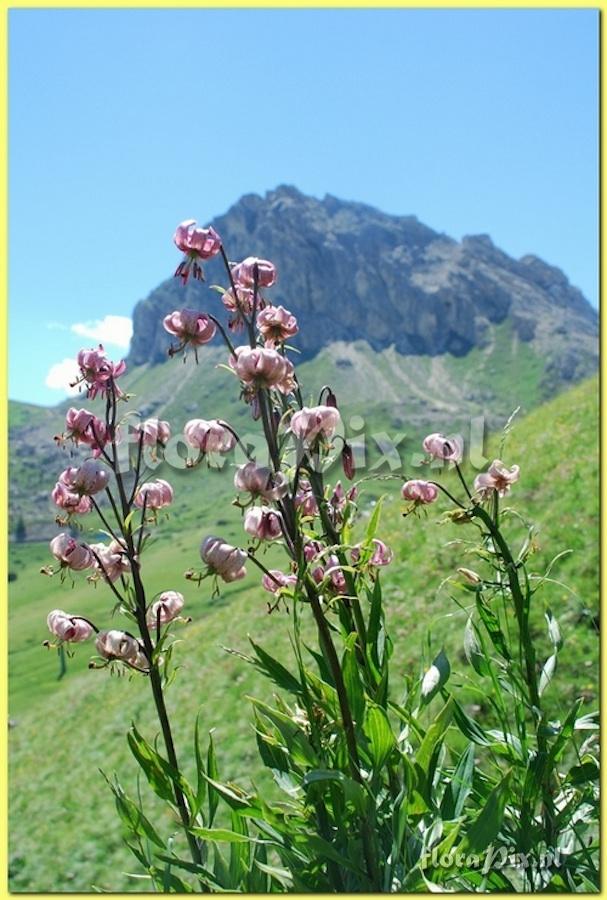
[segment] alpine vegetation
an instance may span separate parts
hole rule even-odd
[[[475,478],[468,478],[461,435],[431,432],[419,448],[426,466],[401,478],[402,530],[412,529],[431,506],[459,528],[460,565],[453,571],[437,571],[460,615],[462,656],[450,661],[443,649],[418,677],[404,676],[396,666],[401,648],[391,637],[390,568],[396,556],[381,535],[381,498],[365,518],[360,501],[370,476],[358,473],[334,389],[327,384],[312,398],[299,381],[291,340],[300,332],[296,314],[271,300],[278,270],[271,261],[251,256],[232,262],[217,231],[186,220],[177,227],[173,240],[183,255],[174,274],[183,282],[204,279],[205,262],[217,256],[226,272],[213,310],[176,309],[162,319],[174,365],[195,365],[215,335],[225,343],[224,371],[263,438],[262,455],[229,423],[200,408],[189,422],[133,421],[125,409],[129,396],[120,386],[126,363],[110,361],[102,345],[78,352],[79,384],[94,410],[70,408],[59,443],[70,446],[77,459],[59,475],[52,496],[62,530],[49,544],[54,561],[42,571],[67,583],[82,578],[107,594],[107,615],[102,622],[56,608],[48,613],[49,647],[56,648],[63,662],[84,642],[92,645],[91,669],[148,681],[159,733],[143,735],[124,712],[128,744],[146,782],[170,814],[150,817],[143,794],[129,796],[116,776],[106,774],[125,839],[150,890],[162,892],[585,892],[599,890],[597,714],[577,700],[561,721],[551,719],[544,697],[559,690],[557,662],[563,640],[556,616],[542,601],[551,572],[533,570],[533,526],[513,503],[525,470],[508,457],[506,434],[497,458]],[[187,655],[188,589],[219,594],[254,570],[269,613],[267,648],[254,641],[240,660],[268,677],[268,696],[250,700],[251,739],[258,751],[258,773],[266,769],[274,781],[272,791],[237,784],[220,773],[209,721],[201,722],[192,691],[192,748],[177,746],[166,696]],[[146,557],[154,554],[154,533],[171,513],[177,491],[145,465],[148,458],[158,461],[174,433],[182,433],[189,478],[206,477],[204,469],[238,449],[243,460],[235,470],[232,516],[242,518],[242,539],[235,544],[222,537],[221,524],[198,536],[200,561],[184,574],[167,570],[162,591],[153,594],[146,583]],[[291,657],[279,661],[272,653],[272,629],[289,629]],[[546,618],[541,636],[535,627],[538,605]],[[470,692],[484,697],[484,707],[470,707]]]

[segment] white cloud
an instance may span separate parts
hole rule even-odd
[[[45,383],[48,388],[61,391],[68,396],[76,396],[79,392],[78,387],[70,387],[70,383],[76,380],[80,374],[79,368],[74,358],[65,358],[60,362],[56,363],[50,367],[45,380]]]
[[[76,323],[71,326],[71,331],[79,336],[89,338],[101,343],[115,346],[121,348],[128,348],[132,333],[132,321],[129,317],[112,315],[106,315],[103,319],[81,323]]]

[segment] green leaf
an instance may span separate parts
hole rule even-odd
[[[243,834],[227,829],[217,828],[191,827],[189,830],[197,836],[206,840],[231,843],[258,843],[259,839],[252,838],[247,835]]]
[[[223,892],[223,887],[220,883],[216,881],[215,876],[207,869],[201,865],[188,860],[184,860],[167,854],[157,853],[157,858],[168,863],[172,866],[187,871],[200,877],[208,887],[212,888],[214,892]]]
[[[381,672],[385,662],[386,636],[382,603],[382,594],[380,578],[376,577],[372,591],[367,591],[367,596],[370,602],[370,608],[367,632],[367,656],[375,669]]]
[[[124,521],[123,526],[125,531],[130,528],[134,516],[138,511],[137,509],[133,509],[127,516]]]
[[[302,693],[302,687],[299,680],[291,673],[277,660],[270,655],[249,636],[249,640],[258,660],[253,660],[253,664],[264,674],[268,677],[281,688],[291,693],[298,695]]]
[[[310,834],[306,834],[305,839],[306,845],[312,850],[314,855],[335,862],[339,865],[353,872],[359,877],[364,877],[363,871],[357,864],[338,852],[333,845],[318,835]]]
[[[438,714],[433,722],[428,729],[416,754],[415,761],[423,772],[427,772],[433,755],[435,750],[445,733],[450,723],[454,709],[454,702],[452,697],[449,697],[448,701]]]
[[[229,871],[224,859],[218,848],[217,844],[213,844],[213,872],[216,881],[222,885],[224,889],[234,890],[234,887],[231,882]]]
[[[219,796],[217,790],[213,787],[219,780],[219,773],[215,751],[212,730],[209,734],[209,742],[207,754],[207,766],[206,773],[202,770],[200,770],[208,786],[208,814],[209,825],[212,825],[219,801]]]
[[[464,637],[463,644],[465,656],[470,664],[479,675],[484,676],[489,675],[489,666],[482,651],[482,648],[478,638],[472,616],[470,616],[467,621],[464,633]]]
[[[363,787],[352,779],[339,770],[318,769],[307,772],[301,783],[303,788],[308,789],[317,784],[334,784],[339,785],[343,793],[345,799],[352,802],[359,812],[364,813],[366,806],[367,796]]]
[[[370,706],[367,710],[364,723],[364,730],[369,740],[372,758],[376,770],[380,771],[390,756],[396,745],[396,741],[388,718],[384,710],[376,706]]]
[[[472,790],[474,769],[475,753],[474,743],[470,743],[467,748],[462,754],[447,786],[441,805],[441,815],[444,820],[448,821],[459,818],[463,811],[465,802]]]
[[[255,710],[256,734],[256,739],[259,753],[265,766],[277,773],[289,773],[291,766],[288,750],[269,732],[264,728],[260,718]]]
[[[510,783],[513,770],[509,770],[504,777],[488,796],[482,809],[469,828],[466,836],[465,843],[473,852],[481,853],[496,839],[502,826],[506,804],[510,795]]]
[[[583,759],[579,765],[573,766],[569,771],[566,779],[567,783],[576,786],[599,781],[600,773],[599,767],[594,759],[590,758]]]
[[[386,495],[382,495],[377,501],[367,526],[363,543],[363,547],[361,549],[361,558],[363,548],[370,546],[372,541],[376,534],[380,519],[383,502]]]
[[[304,644],[305,648],[315,660],[319,670],[320,678],[329,686],[334,689],[334,683],[332,674],[324,656],[313,648],[307,644]],[[302,666],[302,681],[308,674],[308,670]]]
[[[214,790],[227,804],[232,809],[238,811],[244,811],[259,810],[257,804],[253,802],[255,798],[251,795],[247,795],[239,789],[232,785],[226,785],[212,779],[207,775],[205,775],[207,782]]]
[[[260,712],[264,716],[275,725],[292,757],[296,764],[315,767],[317,763],[316,753],[305,734],[300,727],[290,716],[271,707],[261,701],[251,698],[251,702]]]
[[[158,847],[166,850],[166,845],[142,811],[126,794],[118,782],[112,783],[103,771],[102,774],[114,795],[117,812],[128,833],[136,836],[145,837]]]
[[[354,632],[346,641],[346,646],[342,662],[342,669],[344,682],[354,721],[358,725],[362,725],[365,709],[365,700],[364,691],[360,676],[355,647],[357,636]]]
[[[320,769],[316,769],[306,773],[306,774],[302,780],[302,787],[306,788],[313,784],[321,782],[337,782],[343,784],[349,780],[347,776],[342,772],[338,770]]]
[[[232,824],[232,833],[236,834],[246,839],[243,841],[231,841],[229,870],[231,881],[233,885],[240,885],[242,878],[245,876],[250,864],[250,839],[246,820],[237,816],[235,812],[232,812],[231,820]]]
[[[293,884],[293,878],[290,872],[286,869],[281,868],[264,863],[255,858],[254,862],[255,866],[265,873],[271,876],[271,878],[278,882],[281,887],[288,891],[292,890]]]
[[[423,678],[421,686],[421,700],[423,705],[429,703],[439,690],[444,686],[448,679],[450,674],[450,665],[447,656],[442,648],[430,667],[426,672]]]
[[[484,625],[495,648],[502,657],[508,661],[512,658],[505,638],[500,626],[499,620],[491,608],[485,604],[480,593],[476,597],[478,613]]]
[[[480,725],[466,713],[462,706],[453,698],[454,719],[458,727],[464,736],[469,740],[480,746],[489,746],[494,742],[485,733]]]
[[[135,758],[143,770],[150,785],[155,793],[161,798],[175,806],[175,784],[183,789],[183,780],[180,774],[166,761],[158,753],[141,735],[133,724],[127,735],[128,744]]]
[[[183,881],[180,877],[170,871],[171,870],[167,867],[163,873],[163,893],[176,893],[181,894],[194,892],[192,886]]]
[[[203,773],[205,768],[200,743],[199,727],[200,721],[200,714],[198,714],[195,721],[194,741],[197,776],[197,783],[194,807],[192,811],[194,816],[200,811],[207,792],[207,784],[204,778]]]

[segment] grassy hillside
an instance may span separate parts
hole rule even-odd
[[[123,874],[137,870],[129,853],[123,848],[111,796],[98,770],[117,771],[128,790],[136,791],[135,768],[123,736],[132,719],[148,737],[156,733],[146,679],[113,678],[86,668],[89,655],[85,646],[68,663],[68,675],[58,682],[58,657],[42,648],[47,610],[55,606],[79,611],[106,625],[113,600],[106,587],[91,588],[81,577],[73,588],[38,574],[40,566],[50,560],[46,544],[31,543],[12,546],[10,610],[10,870],[12,891],[89,891],[92,884],[109,891],[139,891],[147,885]],[[203,728],[215,728],[223,777],[262,780],[245,700],[247,693],[267,698],[271,689],[244,663],[222,650],[225,645],[245,650],[247,633],[271,646],[274,653],[289,658],[288,617],[280,612],[268,617],[256,572],[226,589],[221,599],[212,599],[207,581],[199,589],[183,579],[184,570],[199,563],[198,542],[211,529],[241,542],[239,512],[229,505],[229,471],[221,473],[201,469],[169,474],[177,493],[170,517],[159,529],[159,539],[144,557],[146,581],[154,592],[172,587],[183,591],[192,623],[184,628],[177,658],[182,667],[168,697],[183,762],[190,766],[193,717],[200,709]],[[597,380],[592,378],[516,422],[504,459],[522,465],[512,504],[539,525],[535,570],[541,572],[552,557],[565,548],[574,551],[559,562],[552,575],[560,584],[547,585],[544,598],[559,619],[565,640],[551,701],[557,718],[573,696],[584,696],[593,709],[597,702],[598,646],[594,620],[598,612],[598,427]],[[452,661],[454,683],[462,680],[461,638],[465,621],[440,587],[442,579],[465,562],[458,526],[436,524],[438,512],[421,519],[402,518],[397,481],[383,481],[381,489],[389,492],[380,533],[393,547],[397,558],[383,579],[395,646],[393,684],[398,689],[399,673],[419,672],[444,641]],[[160,384],[155,373],[142,369],[135,373],[130,388],[145,397],[153,379],[160,394],[158,407],[145,411],[181,421],[194,415],[226,414],[237,428],[249,427],[239,404],[228,405],[226,390],[218,386],[229,376],[209,365],[197,369],[174,362]],[[353,397],[347,366],[327,362],[309,373],[316,383],[344,374],[336,386],[339,395]],[[354,382],[382,399],[394,418],[394,399],[367,378]],[[541,609],[537,610],[538,656],[548,650]],[[391,430],[380,405],[373,410],[372,423]],[[379,487],[360,500],[363,520]],[[416,372],[416,384],[431,384],[431,365],[424,378]],[[379,364],[393,372],[388,352]],[[438,383],[431,388],[437,403],[441,396]],[[201,381],[205,400],[196,406]],[[448,378],[441,394],[448,396]]]
[[[486,345],[460,358],[449,356],[403,356],[391,348],[375,354],[365,342],[335,343],[321,351],[315,359],[298,366],[298,374],[311,402],[325,382],[332,385],[346,411],[346,426],[353,414],[380,432],[390,429],[406,430],[412,451],[419,449],[414,441],[424,430],[462,430],[467,434],[471,418],[483,416],[489,427],[498,428],[520,403],[525,414],[544,399],[543,364],[531,344],[520,341],[508,321],[488,329]],[[190,358],[185,366],[175,359],[156,366],[143,365],[127,373],[123,387],[135,395],[130,408],[169,419],[176,430],[195,415],[210,418],[221,415],[245,434],[255,434],[247,411],[239,401],[236,379],[218,365],[225,362],[225,352],[216,346],[204,348],[198,367]],[[63,410],[70,405],[96,406],[78,398],[52,410],[19,403],[10,403],[10,518],[12,534],[20,517],[25,520],[28,540],[52,535],[53,510],[47,498],[59,472],[66,463],[66,454],[56,449],[51,437],[63,428]]]

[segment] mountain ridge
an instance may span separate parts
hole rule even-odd
[[[528,253],[516,260],[497,247],[487,234],[465,236],[460,242],[421,223],[416,216],[394,216],[359,202],[345,201],[328,194],[321,200],[307,196],[292,186],[282,185],[264,195],[247,194],[209,223],[220,233],[231,260],[254,254],[275,261],[279,274],[278,284],[266,293],[269,300],[293,310],[301,326],[294,343],[304,360],[314,356],[331,341],[366,340],[376,352],[392,346],[401,354],[466,356],[474,347],[483,347],[489,338],[490,327],[509,319],[520,340],[532,343],[545,362],[547,389],[552,390],[561,382],[576,381],[594,372],[598,356],[598,313],[561,270]],[[206,283],[167,279],[134,307],[134,334],[128,358],[131,366],[164,361],[170,340],[162,328],[162,316],[182,305],[202,310],[222,308],[208,285],[227,282],[219,259],[205,263]]]

